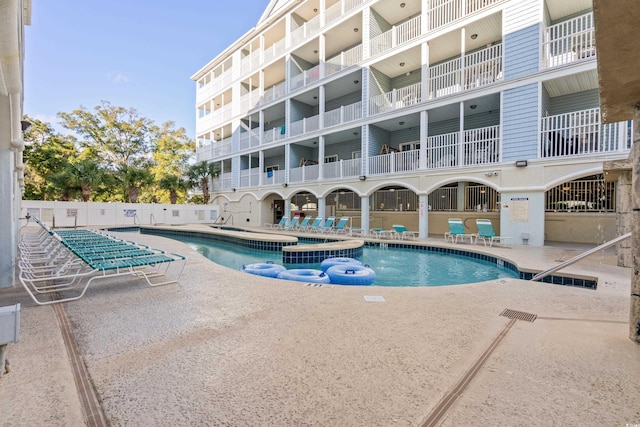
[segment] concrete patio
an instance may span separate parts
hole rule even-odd
[[[597,291],[511,279],[466,285],[426,288],[315,286],[252,276],[214,264],[182,243],[151,235],[135,235],[137,241],[190,257],[180,283],[152,289],[138,280],[104,282],[90,289],[83,299],[68,304],[44,307],[35,306],[21,287],[0,290],[0,306],[21,303],[21,342],[8,346],[12,372],[0,378],[0,409],[3,425],[88,425],[333,425],[337,426],[444,425],[579,425],[592,426],[640,424],[640,347],[629,339],[630,270],[616,266],[613,252],[599,253],[568,268],[568,272],[600,278]],[[581,253],[582,247],[554,246],[539,247],[517,246],[513,249],[487,248],[487,252],[507,257],[522,267],[542,270]],[[499,316],[506,308],[537,315],[533,322]],[[385,302],[366,302],[364,296],[382,296]],[[68,331],[77,347],[74,351],[63,335]],[[85,366],[88,383],[76,383]],[[86,413],[94,399],[94,413]]]

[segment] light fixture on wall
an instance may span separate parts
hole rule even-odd
[[[359,80],[354,80],[354,84],[358,84],[359,82]]]
[[[490,172],[485,172],[485,176],[497,176],[500,174],[496,171],[492,171],[494,172],[488,171]]]
[[[402,126],[406,123],[404,121],[400,121],[399,124],[401,126]]]
[[[288,185],[286,182],[281,185],[284,187],[288,187]]]
[[[232,192],[236,192],[236,188],[232,188],[231,190]]]
[[[359,30],[357,27],[353,29],[353,30],[356,34]]]
[[[365,181],[367,177],[365,175],[361,175],[360,177],[359,175],[359,179],[362,181]]]
[[[479,34],[475,34],[475,33],[471,35],[470,38],[474,40],[477,39],[478,35]]]
[[[476,104],[472,104],[471,106],[470,104],[470,109],[472,109],[472,110],[477,108],[477,105]]]
[[[526,160],[519,160],[515,162],[515,166],[518,167],[527,167],[528,165],[528,161]]]

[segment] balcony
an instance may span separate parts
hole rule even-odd
[[[290,123],[289,137],[292,137],[308,133],[319,129],[319,116],[318,115],[310,117],[294,122]]]
[[[317,180],[319,176],[319,165],[315,165],[303,166],[295,168],[290,169],[289,174],[289,182],[294,183],[308,182],[312,182]]]
[[[320,65],[317,65],[312,68],[308,70],[305,70],[298,74],[291,77],[290,82],[290,90],[292,91],[301,87],[314,83],[320,79]]]
[[[263,144],[267,144],[273,142],[282,140],[288,137],[286,135],[286,130],[284,126],[280,127],[276,127],[263,133]]]
[[[336,162],[327,163],[323,165],[323,172],[324,178],[328,180],[355,177],[362,175],[362,159],[349,159],[347,160],[340,160]]]
[[[414,171],[419,169],[419,150],[407,150],[409,151],[395,152],[369,157],[369,175],[382,175],[391,174]]]
[[[350,11],[354,9],[363,4],[365,0],[342,0],[328,8],[325,12],[325,20],[326,26],[338,20]]]
[[[370,49],[371,57],[385,52],[397,46],[421,36],[421,15],[414,18],[397,26],[393,26],[392,29],[371,39],[370,42]]]
[[[299,27],[291,31],[290,36],[291,43],[291,47],[297,46],[317,32],[320,28],[320,17],[319,15],[304,23]]]
[[[219,141],[215,141],[201,147],[197,148],[196,153],[196,162],[213,160],[218,157],[232,153],[232,138],[230,137]]]
[[[362,102],[358,102],[353,104],[341,107],[324,113],[324,126],[325,128],[338,125],[352,121],[362,118]]]
[[[620,152],[628,151],[631,147],[631,121],[608,124],[601,124],[600,109],[596,108],[545,117],[541,118],[541,141],[540,154],[542,158],[547,158]]]
[[[259,146],[259,133],[255,130],[250,131],[240,132],[239,139],[239,149],[244,150],[250,148]]]
[[[463,132],[464,141],[460,145],[460,132],[456,132],[428,137],[426,150],[427,158],[427,168],[431,169],[448,168],[458,166],[473,166],[497,163],[500,161],[499,155],[500,151],[500,125],[492,126],[467,130]]]
[[[429,95],[430,99],[451,95],[462,91],[484,86],[500,81],[503,77],[502,50],[502,44],[497,44],[487,48],[465,55],[464,58],[458,58],[430,67],[429,72],[430,91]],[[464,68],[462,65],[464,60]]]
[[[261,100],[260,104],[262,105],[275,100],[284,96],[286,92],[286,80],[279,83],[266,90],[265,91]]]
[[[445,26],[452,22],[479,11],[499,2],[500,0],[431,0],[430,4],[430,8],[428,12],[429,19],[429,23],[428,27],[430,31]]]
[[[263,185],[280,185],[286,182],[285,177],[286,179],[286,171],[282,170],[272,170],[274,171],[263,172]]]
[[[242,188],[253,187],[257,187],[259,184],[260,172],[260,168],[256,167],[257,168],[245,169],[240,171],[240,187]]]
[[[568,20],[546,28],[543,33],[542,60],[541,68],[549,68],[564,65],[588,58],[594,58],[596,54],[595,39],[595,30],[593,20],[593,13],[589,13],[584,15]]]
[[[389,92],[371,97],[369,100],[369,115],[372,116],[388,111],[408,107],[417,104],[421,102],[421,83],[417,83],[409,86],[393,90]]]
[[[358,45],[329,59],[325,63],[325,76],[329,76],[352,66],[356,65],[362,61],[363,55],[363,45]]]

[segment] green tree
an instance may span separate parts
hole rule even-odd
[[[186,192],[188,185],[179,176],[175,175],[166,175],[160,179],[158,183],[160,188],[167,191],[169,194],[169,199],[171,204],[176,204],[179,197],[179,193],[183,193]]]
[[[202,190],[203,204],[208,204],[210,199],[209,186],[209,179],[219,174],[219,166],[215,163],[209,163],[205,161],[202,161],[191,166],[188,171],[189,184],[193,187],[198,187]]]
[[[69,176],[73,185],[81,190],[82,201],[87,202],[91,200],[92,193],[95,188],[105,182],[106,178],[106,173],[94,160],[87,158],[83,158],[68,164]]]
[[[24,132],[25,148],[24,152],[25,166],[25,189],[23,197],[27,200],[53,200],[60,199],[64,195],[68,196],[68,183],[50,179],[52,175],[61,173],[72,159],[79,156],[74,137],[69,135],[61,135],[54,130],[51,124],[24,115],[24,119],[31,123],[30,128]]]
[[[149,168],[142,167],[128,166],[118,175],[122,181],[127,201],[131,203],[138,203],[138,199],[141,189],[152,184],[153,182],[153,177],[148,169]]]
[[[61,121],[61,125],[79,136],[80,147],[93,149],[102,160],[105,167],[122,172],[128,167],[142,167],[149,159],[151,142],[154,135],[152,121],[139,115],[136,109],[112,106],[108,101],[103,101],[96,107],[94,113],[81,106],[70,113],[61,112],[57,114]]]

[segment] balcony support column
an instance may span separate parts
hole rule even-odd
[[[318,145],[318,180],[323,180],[324,178],[324,169],[325,161],[324,163],[325,153],[325,140],[324,136],[320,136],[319,138]]]
[[[370,223],[369,219],[370,217],[369,200],[369,196],[361,196],[361,223],[360,227],[363,235],[369,235]]]
[[[428,239],[428,195],[424,195],[419,195],[419,207],[418,212],[419,218],[418,216],[419,222],[418,228],[419,234],[419,239]]]
[[[427,168],[427,155],[428,133],[428,111],[424,110],[420,112],[420,138],[419,161],[419,169],[423,170]]]
[[[259,170],[259,178],[258,187],[262,187],[264,183],[264,167],[265,169],[264,162],[264,151],[260,149],[259,154],[259,162],[258,166]]]
[[[465,143],[464,136],[464,112],[465,114],[464,106],[464,101],[461,101],[459,105],[459,128],[457,153],[456,166],[461,166],[465,165],[464,152],[464,147]]]
[[[317,203],[318,217],[320,217],[326,219],[326,199],[323,197],[318,197],[317,199]]]
[[[424,42],[421,46],[422,67],[421,72],[421,101],[424,102],[429,98],[429,46],[428,42]]]

